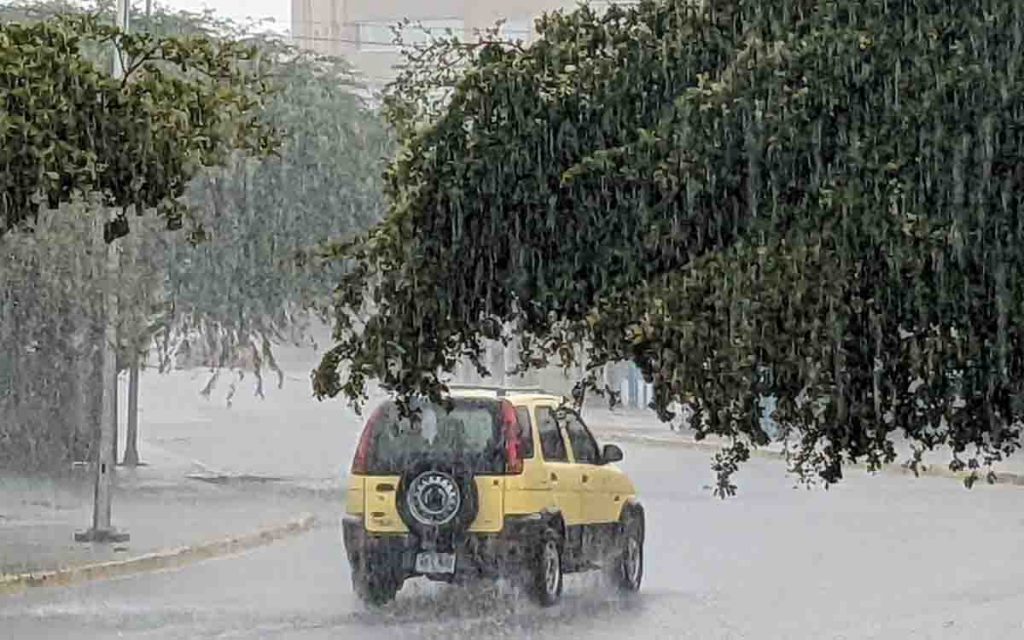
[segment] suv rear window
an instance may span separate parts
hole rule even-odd
[[[413,407],[419,411],[410,418],[401,418],[395,402],[389,401],[383,405],[379,420],[366,426],[372,430],[372,444],[369,454],[367,472],[371,474],[399,474],[412,464],[428,460],[443,462],[451,461],[464,464],[476,474],[495,475],[504,473],[505,467],[504,445],[500,420],[500,403],[491,399],[461,399],[454,399],[450,412],[445,407],[422,401],[413,403]]]

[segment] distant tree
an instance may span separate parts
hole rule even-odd
[[[805,477],[837,482],[845,462],[865,460],[872,469],[896,458],[891,436],[899,433],[922,450],[948,444],[954,453],[950,468],[976,470],[1017,450],[1024,407],[1024,228],[1021,224],[1024,13],[1017,2],[919,0],[708,0],[645,0],[633,6],[548,14],[538,21],[539,38],[532,46],[444,39],[415,52],[386,104],[401,146],[385,180],[390,213],[360,241],[339,247],[336,255],[356,263],[339,288],[335,346],[316,373],[316,393],[358,399],[371,376],[401,394],[440,394],[439,375],[507,325],[524,334],[523,362],[536,367],[553,355],[572,360],[575,346],[585,346],[592,371],[612,360],[632,359],[655,386],[655,406],[664,419],[673,401],[692,402],[698,436],[718,434],[734,441],[716,460],[720,494],[732,493],[731,473],[753,447],[769,441],[760,424],[762,398],[777,399],[773,417],[787,443],[792,469]],[[579,388],[596,387],[593,374]]]
[[[176,242],[169,250],[167,293],[170,311],[159,341],[167,362],[182,341],[205,356],[205,365],[230,366],[242,348],[254,366],[261,390],[260,365],[274,366],[272,343],[301,338],[312,306],[328,302],[340,272],[336,265],[317,260],[314,250],[320,243],[353,237],[379,221],[384,211],[380,177],[390,140],[383,123],[360,96],[347,62],[322,57],[266,40],[258,45],[264,60],[271,64],[274,93],[263,116],[282,136],[282,145],[273,158],[254,160],[239,155],[221,169],[207,173],[192,184],[187,196],[205,235],[204,242],[192,246]]]

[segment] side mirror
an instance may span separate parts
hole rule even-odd
[[[608,463],[617,462],[623,460],[623,452],[617,445],[611,444],[606,444],[602,450],[602,463]]]

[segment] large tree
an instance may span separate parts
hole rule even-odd
[[[273,130],[278,142],[272,155],[253,158],[246,150],[228,150],[217,159],[221,166],[196,166],[177,195],[172,221],[185,227],[175,234],[160,230],[161,211],[148,211],[144,217],[127,217],[133,233],[119,240],[123,250],[116,286],[118,294],[119,372],[129,368],[136,383],[138,367],[156,337],[163,363],[254,368],[261,394],[263,366],[274,367],[272,342],[303,338],[308,304],[328,299],[338,272],[308,256],[310,246],[366,229],[382,215],[379,160],[387,154],[388,137],[382,122],[363,99],[346,62],[299,51],[270,36],[248,33],[241,27],[208,13],[175,12],[157,4],[151,16],[133,18],[133,28],[144,41],[208,41],[212,49],[235,47],[247,54],[234,60],[236,76],[261,80],[258,131]],[[102,314],[95,302],[102,288],[102,250],[92,241],[97,231],[85,217],[98,209],[76,205],[61,211],[47,211],[45,201],[41,211],[28,211],[29,220],[0,240],[3,269],[0,279],[0,349],[14,356],[0,363],[0,459],[18,460],[31,468],[86,458],[90,427],[97,418],[97,360]],[[17,3],[0,8],[0,20],[32,25],[91,14],[101,25],[112,20],[110,3],[80,4],[46,0]],[[81,52],[85,61],[108,66],[108,49],[90,46]],[[130,410],[126,462],[136,461],[134,413]],[[135,396],[129,386],[129,408]],[[76,363],[72,372],[63,363]]]
[[[872,468],[895,459],[892,437],[898,433],[922,449],[950,445],[953,469],[977,469],[1017,450],[1024,386],[1024,218],[1022,208],[1024,105],[1024,11],[1020,4],[990,0],[786,0],[647,0],[635,6],[548,14],[538,21],[539,39],[530,46],[446,39],[417,50],[387,100],[388,114],[400,136],[400,148],[387,173],[388,217],[360,241],[337,247],[335,255],[355,262],[338,289],[335,345],[315,375],[316,393],[359,399],[371,376],[402,395],[442,393],[441,377],[465,353],[478,357],[481,340],[509,328],[523,335],[523,362],[536,367],[553,355],[570,360],[582,345],[594,370],[606,362],[632,358],[656,388],[656,409],[666,419],[673,401],[693,404],[698,435],[719,434],[735,441],[716,461],[721,494],[733,492],[729,473],[768,437],[760,427],[761,402],[771,396],[795,472],[834,483],[848,461],[866,460]]]

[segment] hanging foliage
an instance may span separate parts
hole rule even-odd
[[[1022,4],[990,0],[787,0],[644,1],[634,6],[547,14],[537,22],[539,38],[530,46],[442,39],[416,52],[386,102],[401,145],[386,174],[389,216],[359,241],[336,247],[333,256],[356,261],[336,292],[336,344],[313,377],[318,396],[344,395],[358,402],[370,377],[403,395],[442,393],[440,378],[464,353],[478,358],[480,342],[509,325],[523,334],[523,361],[537,367],[550,357],[573,358],[572,345],[586,347],[588,367],[631,358],[655,386],[657,411],[666,419],[673,401],[693,403],[698,435],[724,435],[735,442],[716,461],[721,495],[732,493],[731,471],[768,437],[760,428],[761,400],[772,397],[794,472],[834,483],[846,462],[865,461],[873,468],[895,459],[892,437],[898,433],[922,449],[951,446],[951,468],[975,471],[1018,448],[1024,378],[1024,226],[1022,212],[1024,97]],[[580,390],[597,386],[589,375]]]

